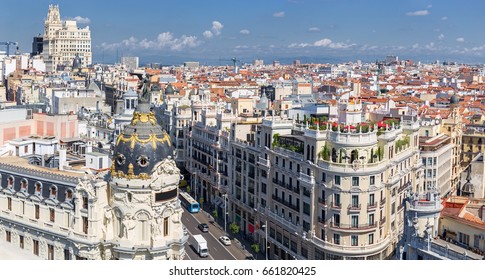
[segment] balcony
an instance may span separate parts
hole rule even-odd
[[[334,210],[341,210],[341,203],[337,203],[333,202],[332,203],[330,207]]]
[[[360,246],[354,246],[334,244],[332,243],[313,236],[310,239],[313,244],[322,248],[331,253],[348,256],[360,256],[365,255],[370,256],[382,251],[388,247],[391,239],[389,234],[388,236],[381,240],[377,240],[377,242],[373,244]]]
[[[291,231],[292,232],[300,232],[299,227],[299,225],[295,224],[290,220],[285,219],[285,218],[278,215],[272,211],[268,211],[268,217],[276,221],[280,226],[289,228]]]
[[[305,184],[310,187],[314,186],[315,185],[315,181],[314,176],[308,175],[301,172],[300,171],[298,178],[298,179],[301,183]]]
[[[386,198],[385,197],[381,199],[380,201],[380,205],[381,209],[385,204],[386,202]]]
[[[402,185],[402,186],[398,188],[398,193],[400,193],[405,190],[408,189],[410,189],[411,185],[411,182],[408,182]]]
[[[374,203],[368,203],[367,208],[368,211],[372,211],[376,209],[377,207],[377,203],[373,202]]]
[[[351,212],[359,212],[361,209],[361,204],[350,204],[352,205],[348,205],[348,211]]]
[[[384,217],[382,218],[381,218],[379,222],[379,226],[381,227],[385,224],[386,220],[386,218]]]
[[[326,223],[325,219],[324,219],[320,217],[318,217],[318,222],[323,225],[325,226],[323,227],[326,227]]]
[[[272,195],[273,202],[274,201],[275,201],[283,205],[288,207],[293,210],[299,212],[299,210],[300,212],[299,205],[294,205],[291,203],[286,201],[281,198],[277,197],[276,195]]]
[[[377,222],[364,224],[349,224],[337,223],[331,222],[329,226],[333,229],[347,231],[347,230],[356,231],[364,231],[371,230],[377,228]]]
[[[258,158],[258,164],[263,167],[268,168],[266,169],[270,168],[270,164],[269,160],[259,157]]]
[[[318,198],[318,201],[322,206],[327,207],[326,200],[321,198]]]
[[[273,183],[278,185],[279,186],[287,189],[296,193],[296,194],[300,194],[300,188],[298,187],[291,186],[290,184],[280,181],[275,178],[272,179]]]

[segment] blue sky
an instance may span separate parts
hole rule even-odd
[[[80,26],[89,25],[92,33],[92,48],[95,62],[114,62],[117,56],[139,56],[142,62],[160,62],[164,64],[178,63],[190,59],[215,62],[236,57],[247,63],[258,57],[268,62],[274,59],[288,59],[346,61],[360,58],[369,60],[382,59],[385,55],[392,54],[404,59],[427,60],[431,61],[435,59],[485,63],[485,38],[484,34],[485,18],[485,0],[456,1],[446,0],[368,0],[224,0],[130,1],[118,0],[48,1],[0,0],[0,41],[18,41],[22,51],[30,52],[32,37],[43,32],[43,22],[46,16],[49,4],[59,4],[62,19],[77,18]]]

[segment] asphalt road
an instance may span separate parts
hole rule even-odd
[[[187,229],[189,236],[188,242],[185,244],[187,255],[185,259],[192,260],[230,260],[243,259],[246,257],[239,248],[234,244],[226,246],[221,243],[218,238],[224,234],[219,228],[208,222],[208,218],[206,212],[201,212],[192,214],[185,210],[182,216],[182,222]],[[205,258],[201,258],[196,252],[193,245],[195,241],[192,235],[196,235],[201,234],[207,240],[209,251],[209,257]],[[201,223],[207,223],[209,226],[209,232],[203,232],[197,227]]]

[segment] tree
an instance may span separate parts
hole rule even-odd
[[[190,184],[188,187],[187,185],[186,191],[187,193],[191,193],[191,189]]]
[[[278,141],[280,141],[280,137],[279,133],[275,133],[273,136],[273,141],[272,146],[279,146],[280,142]]]
[[[202,197],[199,198],[199,203],[202,205],[204,202],[204,198]]]
[[[260,249],[259,244],[255,243],[251,245],[252,250],[257,254],[259,253]]]
[[[239,225],[237,225],[237,224],[233,222],[233,223],[230,224],[230,229],[233,234],[234,235],[238,233],[240,229]]]
[[[212,214],[214,218],[216,218],[217,220],[218,216],[218,212],[215,210],[213,210]]]

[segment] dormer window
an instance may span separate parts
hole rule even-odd
[[[69,202],[72,198],[72,194],[73,194],[71,190],[67,190],[66,193],[66,200],[69,200]]]
[[[14,183],[14,179],[11,175],[7,180],[7,186],[10,188],[12,188]]]
[[[27,181],[26,179],[22,179],[21,184],[21,189],[22,191],[26,191],[27,187]]]
[[[57,187],[55,186],[51,186],[50,191],[50,197],[52,198],[56,198],[57,192]]]
[[[36,182],[35,185],[35,194],[40,195],[42,190],[42,184],[40,182]]]

